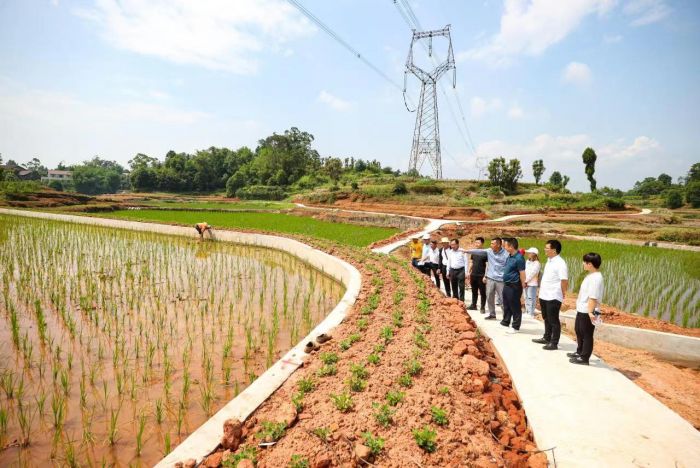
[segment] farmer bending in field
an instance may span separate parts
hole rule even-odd
[[[200,241],[204,239],[204,233],[209,231],[209,235],[211,238],[212,234],[212,227],[205,222],[203,222],[195,224],[195,228],[197,231],[200,237]]]

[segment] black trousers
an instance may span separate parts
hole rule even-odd
[[[465,267],[460,269],[450,269],[451,290],[453,298],[456,298],[463,302],[464,301],[465,283]]]
[[[561,326],[559,314],[562,303],[557,300],[546,300],[540,299],[540,305],[543,317],[545,327],[544,338],[550,344],[558,345],[561,332]]]
[[[484,275],[478,276],[471,275],[470,280],[472,300],[471,305],[476,307],[477,303],[477,298],[480,293],[481,299],[481,308],[484,309],[486,302],[486,285],[483,281]]]
[[[440,269],[438,264],[436,263],[425,263],[425,265],[428,270],[428,274],[432,276],[438,289],[440,288]]]
[[[444,284],[445,290],[447,297],[451,297],[451,283],[450,279],[447,278],[447,267],[446,265],[442,265],[441,267],[440,265],[440,273]]]
[[[577,313],[575,321],[575,330],[577,341],[577,352],[582,359],[588,362],[593,350],[593,341],[595,326],[592,322],[588,313]]]
[[[512,327],[516,330],[520,329],[522,317],[522,312],[520,299],[523,291],[522,284],[518,282],[519,283],[504,283],[503,294],[503,308],[504,316],[501,323],[505,325],[510,326],[512,319]]]

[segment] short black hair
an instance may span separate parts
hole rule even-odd
[[[481,242],[482,243],[486,242],[484,241],[486,240],[482,237],[476,237],[475,240],[477,240]]]
[[[454,243],[459,244],[459,240],[458,238],[454,238],[450,241],[452,242],[456,242]]]
[[[502,243],[503,239],[500,237],[495,237],[491,240],[494,241],[495,241],[499,243],[500,244]]]
[[[584,255],[583,256],[583,262],[592,264],[598,270],[602,262],[602,258],[599,254],[591,252]]]
[[[509,244],[509,245],[515,249],[518,249],[519,245],[518,241],[516,238],[512,237],[513,238],[505,238],[504,241]]]
[[[549,244],[551,248],[552,248],[559,254],[561,253],[562,247],[561,243],[557,240],[556,239],[552,239],[547,241],[546,244]]]

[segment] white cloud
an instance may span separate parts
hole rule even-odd
[[[634,26],[641,26],[651,24],[660,21],[665,18],[671,13],[671,9],[665,2],[665,0],[629,0],[622,10],[627,15],[633,18],[630,24]]]
[[[590,67],[584,63],[576,62],[570,62],[566,67],[562,73],[562,79],[566,82],[568,82],[578,86],[588,86],[592,81],[593,76]]]
[[[513,104],[509,109],[507,114],[510,119],[514,119],[515,120],[524,118],[525,114],[523,109],[517,104]]]
[[[186,64],[244,74],[255,73],[259,64],[255,56],[265,51],[287,53],[281,45],[292,40],[309,35],[315,28],[289,4],[281,0],[237,0],[233,2],[226,0],[95,0],[94,8],[73,10],[77,15],[92,21],[98,25],[103,38],[117,48],[162,59],[179,64]]]
[[[521,162],[525,180],[533,180],[531,168],[534,160],[543,159],[546,169],[544,179],[548,179],[554,170],[571,177],[570,189],[575,190],[588,190],[588,183],[584,171],[581,156],[586,147],[593,147],[598,155],[596,177],[599,186],[611,186],[621,188],[630,188],[635,181],[650,175],[658,174],[658,158],[665,154],[665,150],[659,142],[653,138],[645,136],[637,136],[631,143],[623,138],[610,142],[602,142],[586,134],[556,136],[548,134],[536,135],[530,142],[516,143],[500,140],[485,141],[476,147],[476,156],[484,161],[501,156],[507,159],[518,158]],[[669,160],[669,173],[682,173],[684,161]],[[476,157],[463,159],[462,167],[476,172]],[[624,178],[620,172],[620,168],[624,168]]]
[[[3,157],[25,162],[36,155],[48,166],[53,166],[63,159],[67,162],[78,162],[98,155],[125,163],[140,151],[161,158],[169,150],[190,151],[215,145],[236,148],[245,144],[255,146],[255,136],[265,132],[255,121],[224,119],[218,118],[210,113],[179,108],[175,106],[141,101],[135,98],[116,103],[99,103],[86,101],[68,94],[29,89],[0,78],[0,140],[3,144]]]
[[[318,97],[318,101],[328,105],[333,109],[339,111],[345,111],[350,109],[353,104],[340,98],[335,96],[328,92],[322,89]]]
[[[470,103],[471,107],[471,114],[473,118],[478,118],[489,113],[496,112],[502,108],[502,103],[499,98],[485,99],[478,96],[472,98]]]
[[[605,15],[615,4],[617,0],[506,0],[503,13],[501,17],[499,32],[477,47],[457,54],[457,60],[470,59],[483,60],[492,64],[504,66],[509,65],[516,56],[523,55],[538,56],[553,45],[561,41],[577,28],[584,18],[592,14]]]

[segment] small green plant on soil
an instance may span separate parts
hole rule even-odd
[[[432,405],[431,410],[432,416],[432,420],[437,424],[441,426],[447,425],[449,421],[448,419],[446,410],[440,408]]]
[[[374,414],[375,419],[381,426],[386,427],[390,426],[393,422],[393,416],[396,410],[392,410],[387,404],[378,405],[380,404],[374,402],[373,407],[377,410]]]
[[[379,353],[383,353],[385,350],[385,345],[380,343],[381,344],[376,344],[373,349],[373,352],[379,354]]]
[[[405,297],[405,293],[401,288],[394,293],[393,300],[394,305],[399,305]]]
[[[330,433],[329,429],[328,429],[324,427],[320,427],[313,430],[312,433],[324,442],[328,440]]]
[[[371,451],[372,455],[376,456],[380,454],[384,447],[384,443],[385,443],[384,439],[378,436],[375,437],[371,432],[363,432],[362,436],[365,442],[365,444]]]
[[[354,403],[350,394],[346,392],[339,394],[330,394],[330,397],[333,403],[338,410],[344,413],[349,411],[354,407]]]
[[[336,375],[337,371],[337,367],[336,364],[326,364],[321,367],[317,372],[318,377],[323,377]]]
[[[379,354],[373,353],[367,357],[367,362],[370,364],[374,365],[378,365],[380,361],[380,357]]]
[[[398,390],[392,390],[386,393],[386,399],[391,406],[396,406],[401,402],[403,401],[405,397],[405,393]]]
[[[304,406],[303,401],[305,394],[304,392],[295,392],[297,393],[293,394],[291,400],[297,412],[301,412],[302,411]]]
[[[361,392],[365,390],[367,385],[367,381],[361,378],[356,375],[352,375],[348,381],[348,385],[353,392]]]
[[[451,392],[450,391],[449,387],[445,386],[443,386],[437,391],[442,395],[447,395]]]
[[[357,326],[359,331],[364,331],[368,326],[369,322],[367,318],[362,318],[357,321]]]
[[[422,364],[416,359],[412,359],[405,364],[405,368],[407,372],[410,376],[417,376],[422,370]]]
[[[308,460],[302,456],[297,454],[293,454],[291,458],[289,465],[288,464],[289,468],[309,468],[310,464]]]
[[[431,430],[429,426],[425,426],[421,429],[414,429],[412,432],[417,445],[425,451],[429,453],[434,452],[437,448],[436,437],[437,435],[435,431]]]
[[[300,392],[305,393],[309,393],[315,390],[316,386],[316,382],[313,379],[309,378],[302,378],[304,379],[300,379],[297,383],[297,387],[299,391]]]
[[[399,311],[394,311],[392,315],[392,322],[395,327],[400,328],[403,326],[403,316],[401,312]]]
[[[237,467],[241,461],[246,459],[251,461],[255,465],[257,462],[257,458],[256,449],[251,446],[243,446],[239,451],[232,456],[223,461],[222,466],[224,468],[237,468]]]
[[[427,349],[429,346],[429,344],[423,333],[416,331],[414,334],[414,344],[421,349]]]
[[[355,364],[351,364],[350,369],[352,375],[360,378],[365,379],[369,376],[369,372],[368,372],[363,364],[359,363]]]
[[[361,337],[361,335],[356,333],[351,335],[347,338],[346,339],[341,341],[339,345],[342,350],[345,351],[349,349],[355,342],[360,341]]]
[[[324,352],[320,354],[320,360],[321,360],[323,364],[328,365],[337,363],[339,361],[339,357],[336,353],[328,352]]]
[[[391,326],[387,326],[382,329],[380,333],[380,337],[383,339],[385,344],[387,344],[392,341],[393,335],[393,329]]]
[[[399,377],[398,382],[402,387],[410,388],[413,384],[412,378],[410,374],[406,373]]]
[[[263,421],[261,430],[257,432],[256,437],[260,439],[264,442],[274,442],[280,439],[284,435],[286,428],[286,424],[282,422]]]

